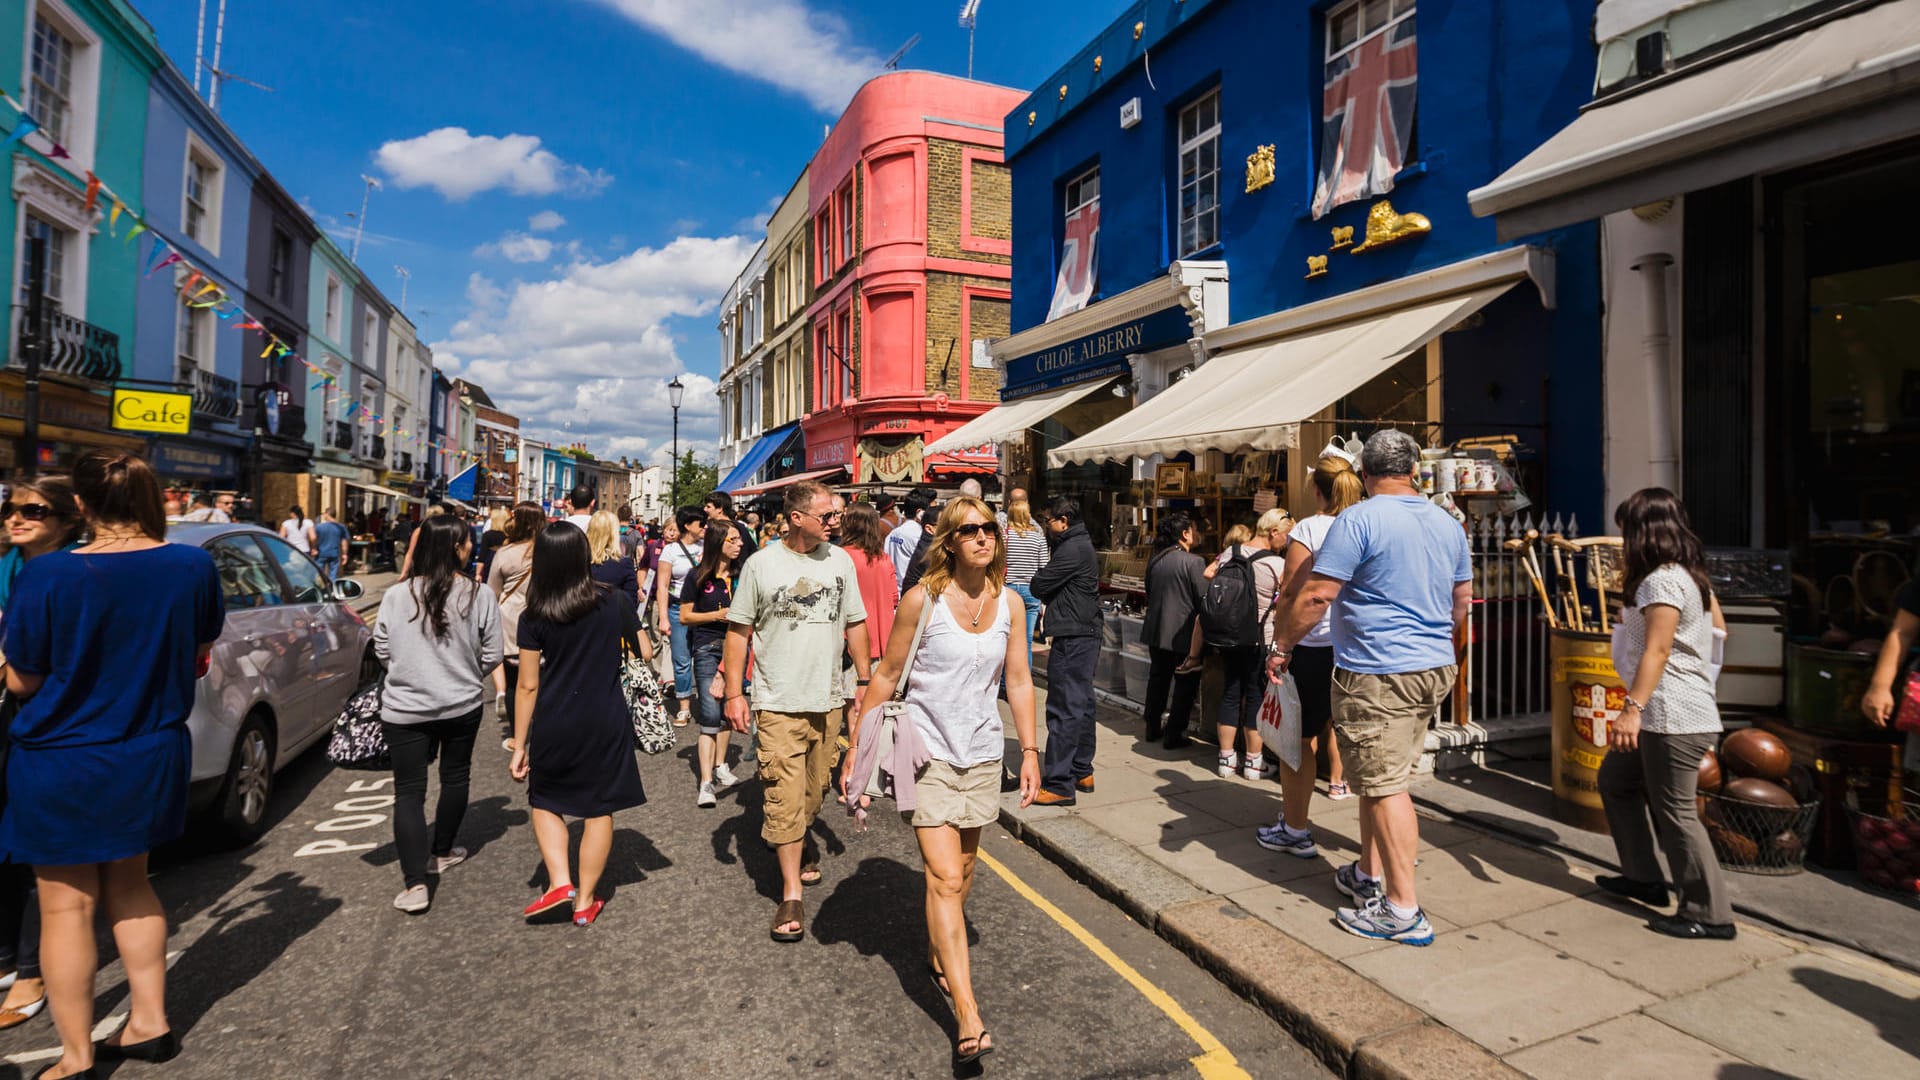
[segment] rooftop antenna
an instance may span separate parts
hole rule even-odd
[[[363,173],[361,177],[366,186],[363,192],[363,200],[361,208],[356,218],[356,231],[349,259],[357,263],[359,252],[364,231],[364,223],[371,192],[382,187],[378,179]]]
[[[901,61],[907,53],[921,41],[921,34],[915,33],[884,62],[883,68],[887,70],[898,70]]]
[[[969,31],[969,46],[967,76],[970,81],[973,77],[974,53],[974,34],[977,22],[977,16],[980,0],[966,0],[959,14],[959,26]]]
[[[411,275],[410,271],[404,266],[396,265],[394,269],[397,276],[401,279],[402,283],[399,306],[400,310],[404,312],[406,308],[406,294]]]
[[[231,79],[273,93],[274,88],[227,71],[220,66],[223,43],[226,0],[218,0],[212,60],[209,64],[204,58],[206,0],[199,0],[196,36],[194,86],[196,93],[200,93],[202,71],[207,75],[207,100],[210,110],[217,113],[222,82]]]

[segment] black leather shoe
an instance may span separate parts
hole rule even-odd
[[[1658,916],[1648,922],[1649,928],[1666,935],[1689,940],[1732,940],[1738,935],[1735,924],[1710,924],[1675,916]]]
[[[1596,877],[1596,884],[1611,894],[1656,907],[1665,907],[1669,901],[1669,891],[1664,883],[1643,881],[1617,875],[1601,875]]]
[[[113,1044],[103,1040],[96,1044],[96,1054],[102,1058],[135,1060],[151,1063],[162,1063],[177,1057],[181,1051],[181,1044],[177,1034],[170,1030],[160,1036],[136,1043]]]
[[[1192,745],[1193,740],[1183,732],[1169,733],[1162,741],[1163,748],[1172,751],[1182,750]]]
[[[81,1072],[69,1074],[64,1080],[98,1080],[99,1074],[95,1068],[91,1067]],[[34,1074],[34,1080],[40,1080],[58,1066],[58,1061],[44,1067]]]

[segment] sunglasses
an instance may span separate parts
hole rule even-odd
[[[824,523],[830,523],[842,519],[844,515],[842,511],[830,511],[824,514],[815,514],[805,511],[793,511],[804,516],[813,517]]]
[[[41,522],[57,515],[51,506],[38,503],[16,503],[9,501],[0,504],[0,521],[8,520],[16,513],[25,520],[31,522]]]
[[[953,534],[963,541],[972,540],[984,534],[989,538],[997,537],[998,529],[996,523],[968,523],[957,526]]]

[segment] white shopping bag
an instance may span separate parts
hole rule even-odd
[[[1295,680],[1289,671],[1278,683],[1269,683],[1258,716],[1257,724],[1260,735],[1267,746],[1271,747],[1291,771],[1300,768],[1302,731],[1300,714],[1301,704]]]

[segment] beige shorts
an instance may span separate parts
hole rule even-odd
[[[762,835],[765,842],[776,845],[801,841],[820,811],[836,754],[841,712],[791,714],[760,710],[756,719],[759,776],[766,786]]]
[[[991,761],[963,768],[935,759],[918,774],[915,785],[916,809],[910,813],[902,813],[903,820],[915,827],[951,826],[962,829],[982,828],[998,820],[1000,783],[1004,766],[1001,761]]]
[[[1429,723],[1453,687],[1457,668],[1450,666],[1405,674],[1364,674],[1336,668],[1332,678],[1332,718],[1347,779],[1357,796],[1379,797],[1406,792],[1422,752]]]

